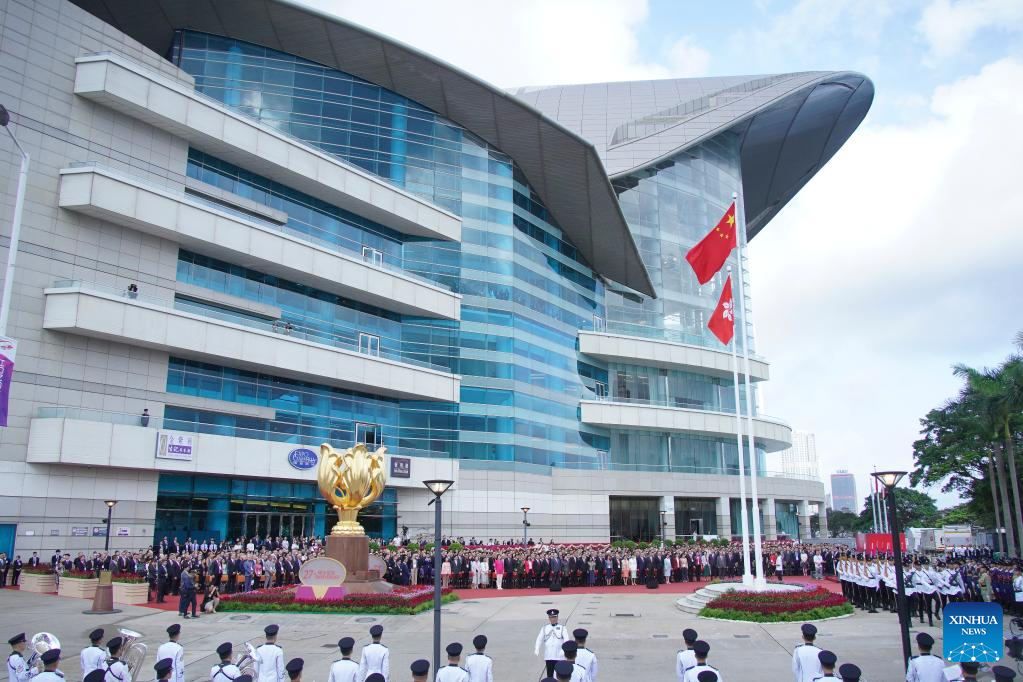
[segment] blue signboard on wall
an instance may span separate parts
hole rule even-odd
[[[307,470],[316,466],[318,462],[318,455],[312,450],[305,448],[298,448],[290,451],[288,455],[288,462],[293,468],[301,470]]]

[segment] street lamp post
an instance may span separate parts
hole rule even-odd
[[[896,577],[896,596],[901,635],[904,663],[904,669],[908,667],[911,651],[909,628],[910,624],[906,601],[902,554],[895,496],[895,487],[907,473],[900,471],[884,471],[871,474],[885,487],[888,503],[889,528],[891,533],[893,548],[893,559]]]
[[[19,243],[22,219],[29,167],[29,156],[20,144],[9,126],[10,115],[6,108],[0,105],[0,125],[6,129],[21,156],[21,163],[18,181],[15,205],[10,236],[7,264],[4,276],[2,299],[0,299],[0,336],[6,336],[17,254]]]
[[[523,513],[523,546],[526,547],[528,543],[528,529],[529,525],[528,520],[528,512],[531,508],[525,506],[520,508]]]
[[[666,528],[667,524],[666,517],[666,510],[660,510],[661,540],[663,545],[666,539]]]
[[[434,587],[434,626],[433,649],[433,667],[435,677],[440,665],[441,606],[441,539],[442,507],[441,496],[453,485],[454,481],[448,480],[427,480],[423,483],[435,497],[429,504],[436,504],[435,511],[435,523],[433,569]]]
[[[117,504],[117,500],[106,500],[105,503],[108,508],[106,524],[105,553],[109,551],[111,529],[112,509]]]

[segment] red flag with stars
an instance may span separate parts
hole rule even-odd
[[[715,227],[697,244],[686,254],[686,259],[692,267],[700,284],[704,284],[712,278],[715,273],[719,271],[726,261],[731,251],[737,246],[736,235],[735,202],[733,202]]]
[[[717,305],[708,323],[708,328],[726,347],[731,341],[734,334],[734,305],[733,301],[731,276],[728,275]]]

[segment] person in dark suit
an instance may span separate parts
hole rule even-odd
[[[237,586],[238,560],[234,554],[231,554],[225,561],[225,565],[227,577],[226,591],[229,595],[234,592]]]
[[[166,595],[168,593],[170,584],[170,571],[167,560],[158,561],[157,570],[157,594],[156,603],[163,603]]]

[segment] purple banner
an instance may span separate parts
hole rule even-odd
[[[0,337],[0,427],[6,427],[8,423],[8,414],[11,380],[13,375],[16,344],[14,340],[7,337]]]

